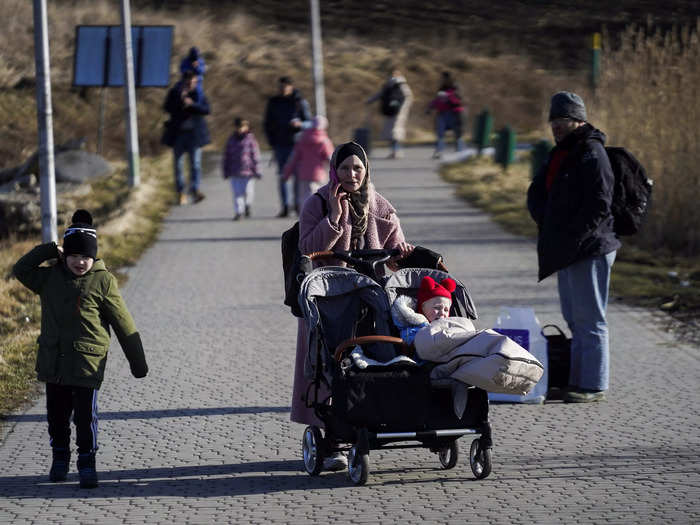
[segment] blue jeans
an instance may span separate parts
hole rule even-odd
[[[569,379],[569,386],[596,391],[607,390],[609,386],[609,344],[606,314],[611,269],[616,255],[615,251],[604,255],[587,258],[558,271],[558,285],[562,315],[566,321],[572,334],[571,357],[571,365]]]
[[[278,173],[279,193],[281,205],[283,207],[289,207],[289,198],[290,192],[288,188],[288,182],[283,179],[282,175],[284,167],[292,151],[293,146],[275,146],[273,147],[278,169]]]
[[[447,130],[451,129],[455,136],[455,147],[457,151],[461,151],[464,147],[464,143],[461,138],[461,115],[458,113],[447,111],[446,112],[438,113],[436,124],[436,133],[437,137],[436,148],[436,152],[442,152],[444,148],[444,136]]]
[[[190,164],[190,187],[189,191],[192,193],[198,191],[201,177],[201,148],[194,145],[195,143],[189,134],[181,134],[176,137],[173,147],[174,157],[174,170],[176,189],[179,193],[184,192],[185,186],[183,175],[184,154],[188,153]]]

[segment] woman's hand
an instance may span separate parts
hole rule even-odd
[[[331,186],[329,194],[329,222],[333,225],[337,227],[342,213],[342,205],[341,201],[347,197],[347,193],[343,190],[341,185],[338,183]]]
[[[392,271],[397,271],[399,268],[398,261],[411,254],[415,248],[415,246],[406,242],[402,242],[395,247],[401,252],[399,254],[391,258],[386,264]]]

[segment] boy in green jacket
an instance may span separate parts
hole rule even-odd
[[[70,419],[72,413],[76,429],[77,463],[81,488],[95,488],[98,483],[95,461],[97,447],[97,392],[103,380],[112,327],[129,362],[132,374],[137,378],[146,377],[148,370],[142,344],[132,318],[119,292],[116,278],[106,269],[103,261],[97,258],[97,235],[89,212],[77,209],[72,218],[72,225],[65,231],[62,248],[53,242],[38,245],[18,260],[13,269],[15,277],[29,289],[41,296],[41,328],[36,366],[38,380],[46,383],[47,415],[53,458],[49,476],[51,481],[65,481],[68,475],[70,456]],[[40,266],[43,262],[57,258],[59,262],[49,266]]]

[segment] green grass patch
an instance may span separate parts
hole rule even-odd
[[[161,227],[162,220],[173,201],[172,178],[170,167],[170,156],[166,154],[158,157],[141,159],[141,185],[136,190],[128,187],[125,165],[118,167],[112,175],[91,183],[91,191],[77,201],[77,206],[85,208],[92,212],[99,234],[99,247],[98,256],[104,260],[108,268],[123,282],[126,277],[119,269],[134,264],[143,251],[154,241]],[[20,408],[33,399],[40,388],[35,378],[34,368],[36,349],[36,339],[39,333],[40,317],[40,305],[38,297],[27,289],[11,276],[12,265],[26,252],[41,241],[40,237],[31,237],[23,239],[10,239],[0,244],[0,330],[0,417]]]
[[[623,246],[618,253],[611,277],[611,294],[631,304],[660,308],[685,321],[697,321],[700,317],[700,259],[683,257],[672,254],[641,248],[632,244],[634,237],[622,238]],[[527,189],[530,183],[530,157],[525,156],[505,170],[488,158],[472,158],[465,162],[442,166],[441,173],[442,178],[456,185],[457,194],[487,213],[506,230],[515,234],[536,239],[536,227],[529,215],[526,205]]]

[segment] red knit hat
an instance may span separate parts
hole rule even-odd
[[[422,314],[421,309],[424,302],[438,296],[448,298],[452,301],[452,292],[454,292],[456,288],[456,282],[449,277],[444,279],[439,283],[430,277],[426,276],[422,279],[418,294],[416,311]]]

